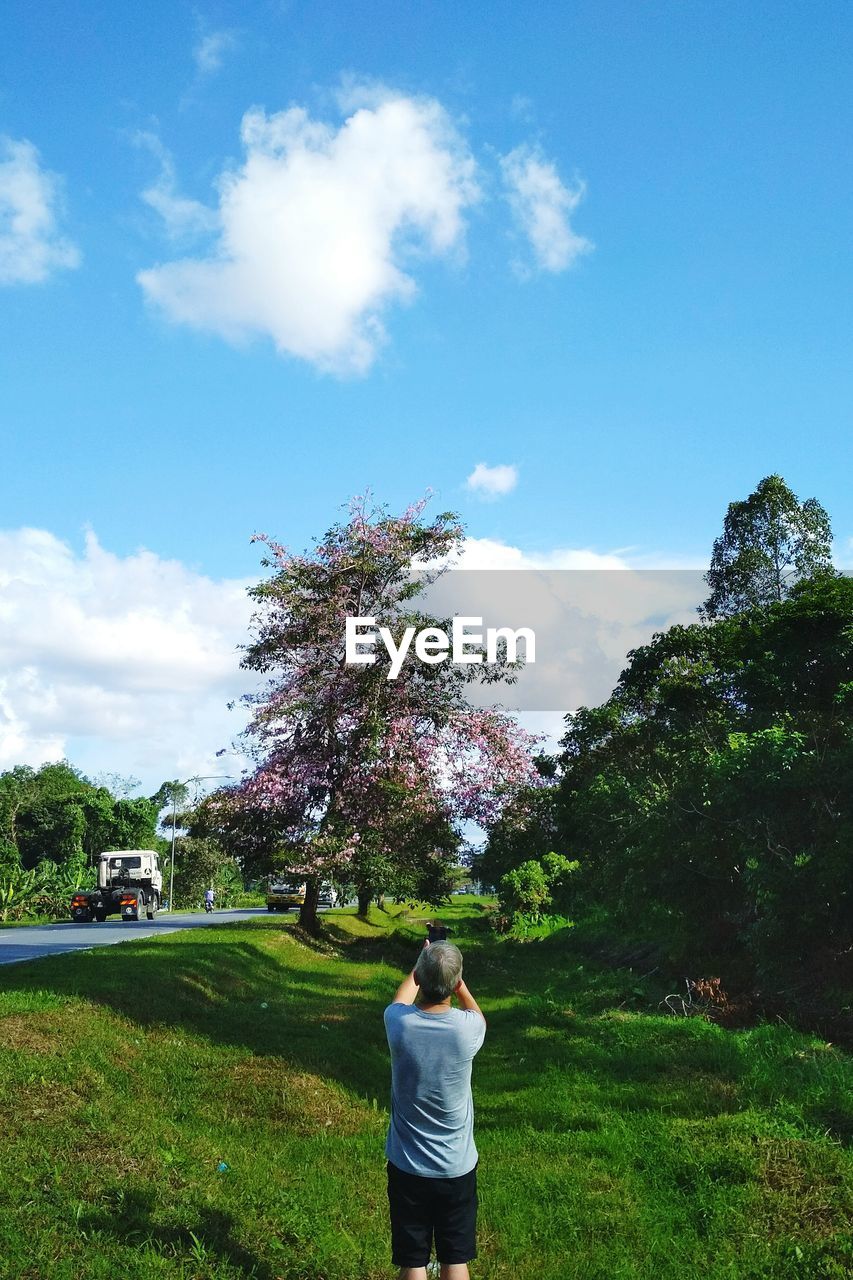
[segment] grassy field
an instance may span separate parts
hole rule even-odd
[[[364,923],[349,912],[331,913],[318,943],[278,918],[178,934],[0,969],[0,1275],[23,1280],[112,1280],[137,1277],[375,1280],[395,1274],[389,1263],[383,1150],[390,1076],[381,1013],[423,935],[423,924],[392,909]],[[443,915],[466,955],[466,979],[486,1011],[490,1030],[473,1069],[481,1196],[479,1277],[523,1280],[674,1280],[767,1277],[832,1280],[853,1275],[853,1063],[842,1051],[777,1024],[739,1032],[642,1011],[646,989],[632,972],[597,968],[570,930],[526,945],[490,937],[477,902],[458,899]]]

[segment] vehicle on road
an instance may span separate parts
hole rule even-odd
[[[97,887],[92,890],[75,892],[70,903],[71,920],[77,923],[104,922],[109,915],[118,913],[123,921],[154,919],[162,899],[162,874],[157,853],[151,850],[112,850],[99,855],[97,873]]]
[[[305,900],[306,884],[277,880],[273,880],[269,886],[266,901],[268,911],[282,911],[303,907]]]

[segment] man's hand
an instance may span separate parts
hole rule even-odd
[[[455,994],[459,1002],[461,1008],[466,1011],[471,1011],[476,1013],[485,1020],[483,1013],[479,1006],[462,979],[461,978],[455,989]]]

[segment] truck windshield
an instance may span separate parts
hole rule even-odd
[[[132,869],[137,869],[141,867],[142,861],[140,856],[133,857],[118,857],[109,859],[109,866],[111,870],[118,870],[123,868]]]

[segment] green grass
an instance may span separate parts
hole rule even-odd
[[[389,1074],[381,1011],[416,952],[424,925],[392,908],[361,923],[350,911],[327,915],[323,940],[313,942],[280,917],[178,934],[0,969],[0,1275],[23,1280],[99,1280],[141,1277],[373,1280],[395,1274],[389,1263],[383,1153]],[[476,1130],[481,1160],[480,1254],[475,1276],[523,1280],[676,1280],[763,1277],[834,1280],[853,1275],[853,1061],[834,1047],[777,1024],[737,1032],[642,1011],[645,987],[632,973],[593,965],[570,930],[528,944],[495,939],[485,930],[477,902],[459,897],[443,913],[466,957],[466,977],[490,1020],[487,1040],[474,1066]]]

